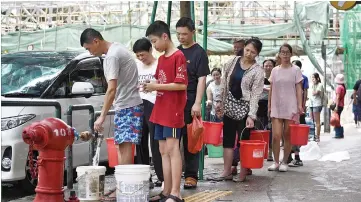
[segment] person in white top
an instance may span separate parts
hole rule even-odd
[[[217,68],[213,68],[215,69],[212,69],[211,74],[214,80],[209,85],[207,89],[207,106],[211,106],[210,121],[215,122],[222,122],[222,114],[220,114],[220,110],[222,102],[221,93],[221,84],[220,86],[221,78],[221,69]]]
[[[322,97],[324,93],[324,91],[322,83],[320,77],[318,73],[314,73],[312,76],[312,84],[313,82],[312,89],[312,94],[310,98],[310,108],[312,113],[312,117],[316,124],[316,135],[315,139],[318,143],[320,139],[321,123],[320,118],[320,114],[322,110],[323,106],[322,105]]]
[[[154,139],[155,127],[153,123],[149,121],[153,108],[156,98],[156,91],[151,92],[147,93],[143,92],[142,85],[149,82],[155,80],[154,75],[156,71],[158,62],[156,58],[152,54],[152,45],[150,41],[146,38],[141,38],[134,43],[133,48],[133,52],[135,53],[138,60],[136,60],[138,70],[139,92],[141,97],[143,101],[144,111],[143,118],[142,135],[141,144],[136,147],[137,159],[137,164],[144,164],[149,165],[150,163],[149,146],[148,148],[149,133],[150,135],[150,143],[153,163],[158,180],[155,184],[155,186],[161,186],[163,181],[162,160],[161,155],[159,149],[159,141]]]

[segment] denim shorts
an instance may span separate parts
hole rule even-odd
[[[322,106],[319,106],[315,107],[310,107],[312,112],[321,112],[323,107]]]

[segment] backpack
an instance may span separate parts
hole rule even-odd
[[[361,81],[360,84],[356,93],[356,98],[353,99],[356,99],[357,103],[360,104],[361,104]]]

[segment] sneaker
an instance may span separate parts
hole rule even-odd
[[[296,167],[303,166],[303,164],[302,160],[295,160],[297,159],[294,160],[290,163],[289,164],[290,167]]]
[[[268,171],[278,171],[279,169],[279,165],[275,163],[273,163],[269,168],[268,166]]]
[[[281,163],[279,167],[279,171],[282,172],[287,172],[288,168],[288,165],[283,163]]]

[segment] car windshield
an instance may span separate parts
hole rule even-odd
[[[34,55],[24,56],[19,57],[15,56],[11,56],[7,56],[2,58],[1,65],[1,95],[6,96],[17,96],[39,97],[46,89],[56,77],[66,66],[70,61],[71,59],[64,57],[46,57],[46,55],[39,57],[34,57]]]

